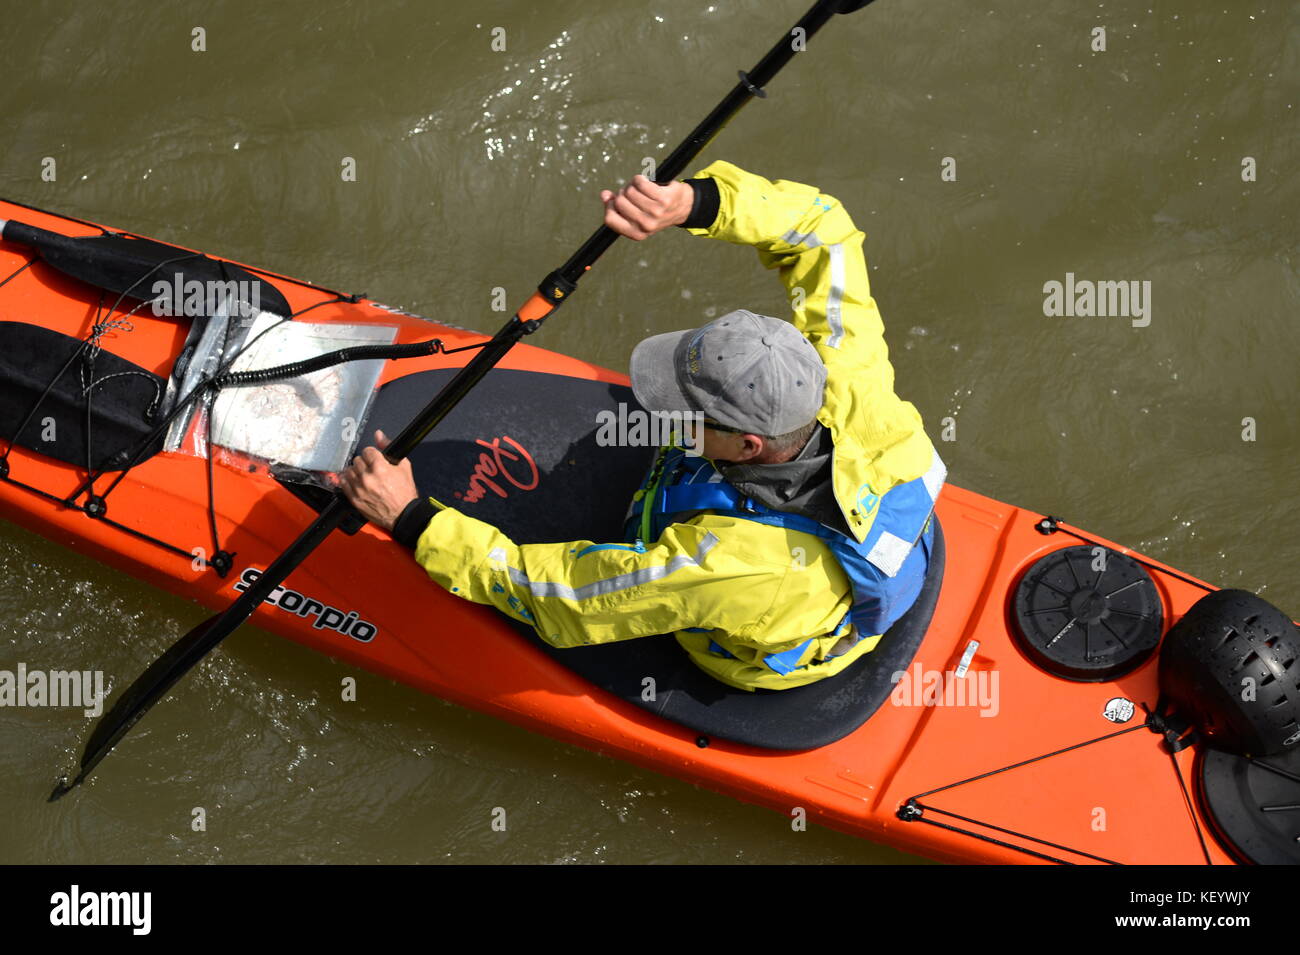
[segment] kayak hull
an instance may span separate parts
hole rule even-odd
[[[774,751],[708,738],[615,697],[562,666],[496,611],[458,599],[430,582],[407,552],[374,527],[327,539],[285,584],[303,600],[263,605],[252,618],[256,625],[358,667],[543,734],[817,824],[934,859],[950,862],[1232,864],[1200,808],[1184,796],[1196,788],[1196,747],[1171,756],[1160,735],[1140,726],[1143,708],[1157,705],[1157,657],[1111,680],[1085,683],[1048,675],[1022,650],[1013,631],[1012,594],[1027,569],[1050,552],[1082,542],[1139,558],[1155,583],[1167,629],[1213,587],[1064,524],[1045,534],[1042,516],[948,484],[936,509],[947,543],[947,570],[930,628],[892,696],[865,724],[844,738],[814,750]],[[114,491],[101,519],[61,502],[80,487],[85,470],[16,446],[8,456],[9,478],[0,482],[0,516],[144,581],[219,611],[231,603],[248,568],[265,568],[314,516],[313,510],[278,483],[261,461],[229,455],[211,468],[218,534],[235,561],[226,577],[146,538],[161,537],[183,551],[211,552],[205,459],[192,454],[163,451],[131,470]],[[0,320],[33,322],[78,338],[88,334],[101,293],[38,262],[0,290]],[[393,326],[399,344],[440,336],[449,347],[485,340],[483,335],[437,324],[367,301],[340,301],[328,290],[250,269],[274,282],[294,310],[317,306],[299,321]],[[167,376],[186,335],[182,321],[140,314],[129,329],[106,334],[101,347],[161,376]],[[498,367],[625,389],[626,376],[522,343]],[[508,406],[500,422],[484,420],[480,448],[470,448],[446,486],[482,489],[503,436],[527,448],[528,436],[510,433]],[[484,515],[530,509],[529,475],[516,470],[508,481],[498,468],[496,488],[483,494]],[[98,227],[0,201],[0,216],[70,235],[97,235]],[[386,362],[379,382],[463,365],[463,353]],[[297,610],[311,601],[374,626],[349,634]],[[33,256],[21,245],[0,241],[0,280]],[[1130,721],[1116,724],[1104,714],[1115,699],[1130,700],[1138,709]],[[1044,759],[1035,758],[1115,733],[1121,734]],[[97,773],[111,781],[111,760]]]

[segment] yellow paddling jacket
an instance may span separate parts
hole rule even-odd
[[[846,634],[845,618],[853,602],[849,579],[824,540],[806,532],[707,511],[666,527],[657,539],[636,547],[586,541],[517,545],[494,527],[434,502],[440,508],[420,535],[415,557],[432,579],[460,597],[490,606],[532,625],[543,639],[558,647],[602,643],[672,632],[698,665],[725,683],[747,689],[796,687],[837,673],[876,645],[880,635]],[[719,160],[696,175],[716,181],[720,203],[714,223],[689,232],[755,248],[764,267],[776,270],[791,298],[793,323],[816,347],[829,372],[819,419],[833,436],[832,477],[835,497],[856,540],[865,541],[887,491],[920,478],[935,497],[944,474],[915,406],[896,397],[881,317],[869,290],[862,236],[838,201],[803,183],[768,180]],[[780,674],[762,663],[766,656],[805,645],[794,668]]]

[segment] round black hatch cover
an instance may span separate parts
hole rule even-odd
[[[1100,546],[1082,545],[1057,550],[1036,562],[1023,576],[1014,595],[1013,617],[1021,648],[1042,670],[1067,679],[1092,682],[1112,679],[1138,666],[1152,654],[1162,634],[1162,608],[1155,584],[1144,568],[1131,558]]]
[[[1257,864],[1300,864],[1300,747],[1278,756],[1246,757],[1208,749],[1203,753],[1201,773],[1201,795],[1211,818],[1221,834],[1244,860]]]

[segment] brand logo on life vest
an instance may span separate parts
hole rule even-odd
[[[506,484],[524,492],[537,488],[540,477],[538,468],[528,451],[510,436],[504,435],[489,441],[477,438],[476,443],[487,450],[481,453],[468,482],[467,490],[454,492],[454,497],[469,503],[479,502],[489,490],[503,499],[508,496]],[[511,447],[504,447],[502,442],[508,443]]]
[[[857,503],[861,517],[866,517],[872,514],[876,509],[880,501],[880,497],[872,492],[869,483],[864,483],[858,490]]]
[[[312,624],[314,629],[330,629],[362,642],[371,642],[379,630],[374,624],[358,618],[357,612],[345,612],[282,586],[277,586],[264,601],[291,615],[305,618],[314,617]],[[244,570],[239,580],[232,587],[238,592],[243,593],[260,577],[262,570],[250,567]]]

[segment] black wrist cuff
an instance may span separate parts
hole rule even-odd
[[[694,200],[691,212],[686,221],[681,224],[681,228],[697,228],[701,229],[710,227],[716,219],[720,208],[720,194],[716,181],[711,178],[683,180],[691,187],[694,194]]]
[[[420,537],[437,510],[427,497],[417,497],[408,503],[397,519],[391,533],[394,540],[411,550],[415,550]]]

